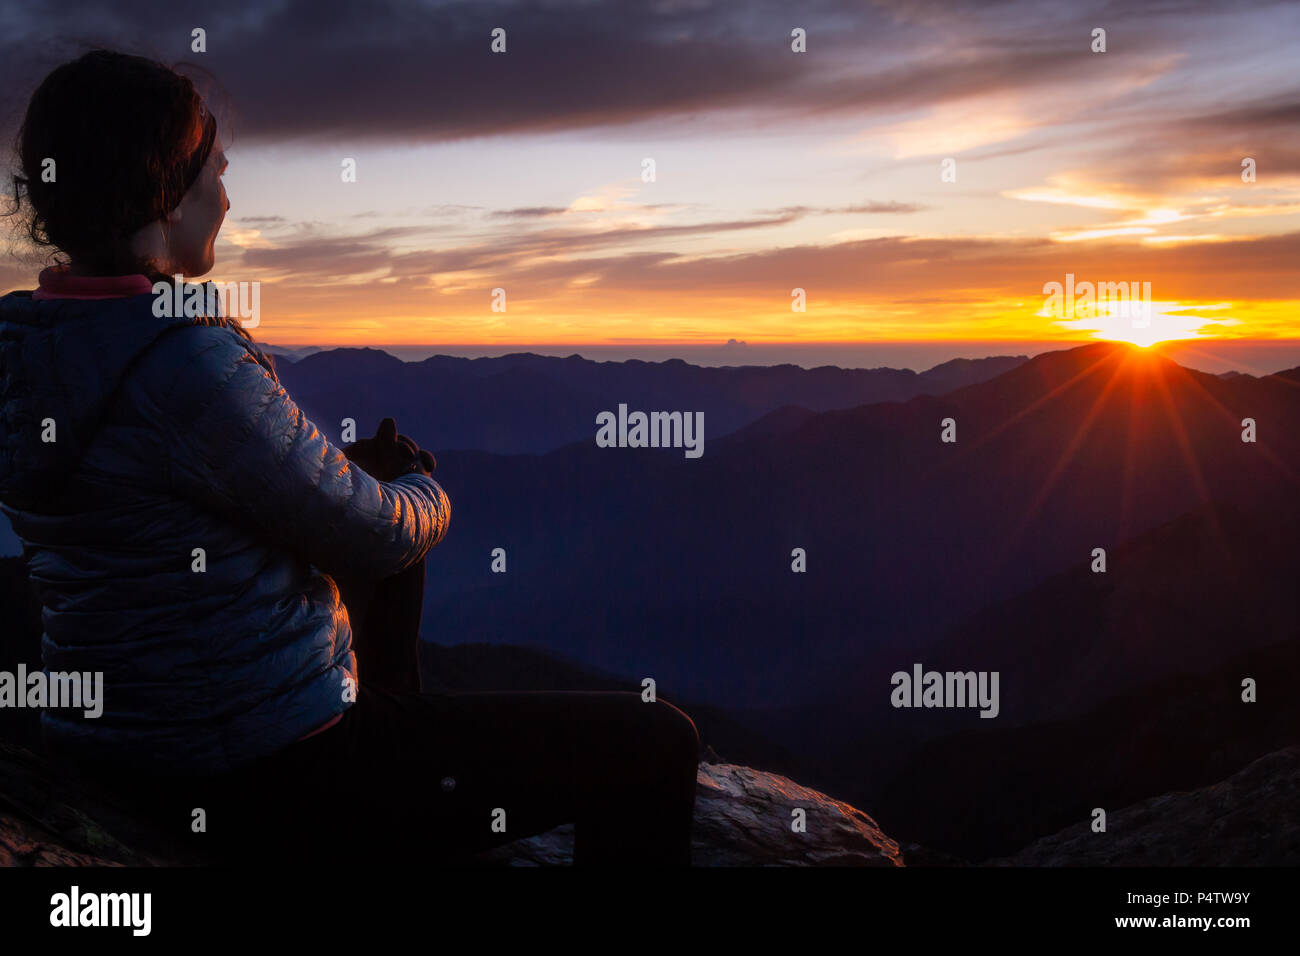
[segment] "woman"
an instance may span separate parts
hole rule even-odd
[[[449,500],[431,475],[433,460],[386,423],[365,451],[399,465],[388,481],[371,478],[301,414],[245,328],[221,316],[157,316],[152,283],[211,271],[216,237],[230,205],[220,178],[227,164],[215,121],[189,80],[151,60],[98,50],[53,70],[32,97],[20,135],[15,195],[33,241],[61,252],[64,261],[40,273],[40,289],[0,298],[0,502],[21,540],[44,610],[43,661],[48,672],[103,672],[102,715],[47,708],[42,724],[50,753],[102,785],[129,778],[125,791],[155,812],[163,829],[211,854],[350,858],[454,859],[573,821],[576,863],[687,863],[699,741],[690,719],[667,702],[644,703],[638,693],[421,694],[415,669],[417,633],[409,624],[358,636],[335,581],[377,581],[415,570],[449,527]],[[407,606],[387,619],[419,621]]]

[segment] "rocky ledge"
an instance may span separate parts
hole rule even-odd
[[[856,808],[776,774],[727,763],[702,763],[698,773],[692,859],[696,866],[903,866],[899,845],[883,833],[872,818]],[[572,862],[573,827],[567,826],[493,850],[479,857],[486,864],[523,866],[566,865]],[[802,809],[802,830],[794,829]]]
[[[1106,832],[1093,833],[1089,820],[1043,838],[1011,856],[989,862],[993,865],[1014,866],[1300,866],[1300,746],[1292,746],[1261,757],[1222,782],[1193,790],[1167,793],[1108,813]]]
[[[693,849],[694,864],[706,866],[903,866],[899,844],[885,835],[870,817],[851,806],[778,775],[732,764],[705,762],[699,768]],[[195,865],[204,862],[179,855],[141,820],[91,796],[52,772],[40,757],[21,747],[0,741],[0,866],[108,866]],[[485,866],[569,865],[572,861],[573,828],[567,826],[493,850],[478,857]]]

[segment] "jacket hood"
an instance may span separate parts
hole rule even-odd
[[[107,300],[33,299],[29,290],[0,296],[0,501],[20,509],[53,495],[75,471],[132,364],[162,335],[172,328],[198,324],[226,324],[224,320],[190,316],[158,317],[153,314],[153,293]],[[52,420],[54,440],[47,440],[47,426]]]

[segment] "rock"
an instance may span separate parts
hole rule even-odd
[[[119,809],[88,794],[53,771],[44,760],[24,748],[0,740],[0,866],[121,866],[186,865],[197,862],[174,850],[146,825]]]
[[[1090,819],[1039,840],[1010,857],[989,861],[992,866],[1294,866],[1300,864],[1300,746],[1292,746],[1261,757],[1220,783],[1187,792],[1171,792],[1108,813],[1106,833],[1092,833]]]
[[[567,866],[572,864],[574,835],[574,826],[564,825],[539,835],[517,841],[478,855],[476,861],[485,866],[519,866],[523,867],[546,866]]]
[[[696,866],[904,866],[898,844],[883,834],[873,819],[852,806],[802,786],[782,776],[732,764],[702,763],[698,772],[692,857]],[[566,865],[572,862],[573,827],[566,826],[498,848],[478,857],[484,864],[524,866]],[[794,808],[806,810],[806,832],[796,833],[791,828]]]
[[[699,766],[693,852],[696,866],[903,866],[898,844],[884,835],[870,817],[849,805],[780,776],[732,764],[710,763]],[[201,865],[205,862],[162,836],[144,820],[111,801],[89,793],[51,768],[41,757],[17,745],[0,741],[0,865],[107,866]],[[485,866],[562,866],[572,864],[574,828],[570,825],[481,854],[475,861]],[[806,810],[806,832],[796,833],[791,828],[793,808]]]
[[[973,865],[966,859],[915,843],[910,843],[903,847],[903,853],[904,865],[910,868],[931,867],[949,867],[968,866]]]
[[[692,859],[696,865],[717,866],[779,865],[784,866],[903,866],[898,844],[881,831],[873,819],[858,809],[780,776],[732,764],[705,764],[699,770]],[[793,808],[806,810],[806,832],[796,833],[791,830]]]
[[[1011,866],[1300,865],[1300,746],[1292,746],[1260,758],[1221,783],[1188,792],[1167,793],[1109,813],[1107,833],[1093,834],[1087,821],[1039,840],[1014,855],[989,861],[986,865]],[[701,763],[698,772],[692,861],[698,866],[968,866],[965,861],[912,843],[902,849],[864,812],[778,775],[727,763]],[[204,863],[161,838],[147,823],[57,775],[38,755],[0,740],[0,866],[119,866],[200,865]],[[485,866],[566,866],[572,862],[573,826],[565,826],[479,855]],[[793,832],[791,810],[805,809],[807,832]]]

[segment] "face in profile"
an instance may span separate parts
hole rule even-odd
[[[169,226],[168,245],[171,256],[171,271],[192,277],[202,276],[211,270],[215,261],[215,242],[230,204],[221,178],[228,164],[219,134],[215,139],[207,160],[198,177],[173,212]]]

